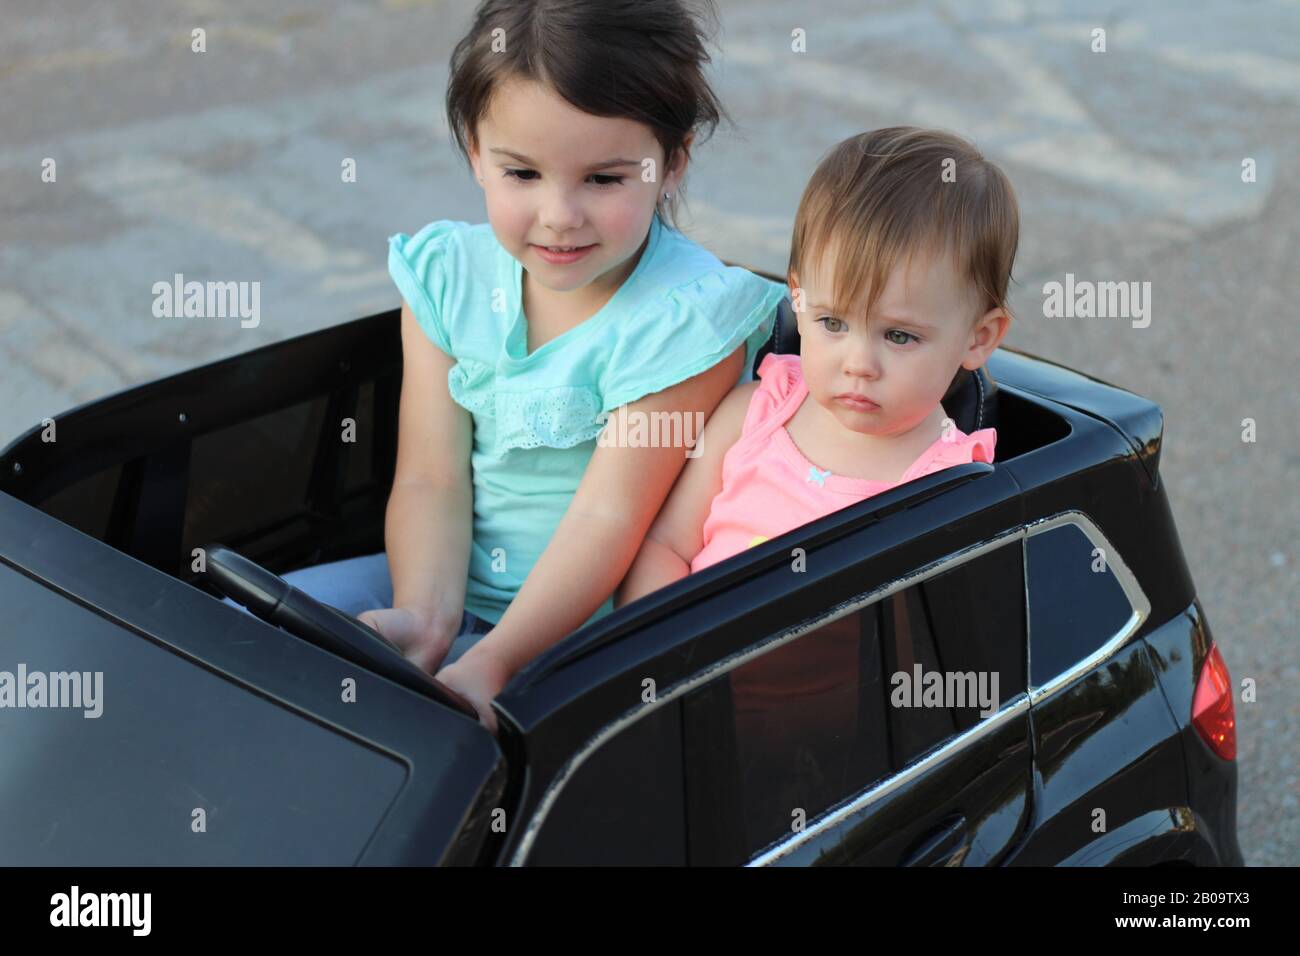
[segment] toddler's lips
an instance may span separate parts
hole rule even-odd
[[[845,393],[835,396],[835,400],[846,407],[859,411],[872,411],[879,410],[880,406],[865,396],[852,393]]]

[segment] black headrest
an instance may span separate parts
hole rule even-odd
[[[958,429],[967,434],[985,428],[996,427],[997,386],[984,366],[974,372],[963,368],[959,369],[942,400],[943,408],[953,419]],[[781,354],[799,354],[800,342],[796,319],[788,296],[778,304],[772,336],[756,355],[754,373],[757,378],[757,369],[764,356],[770,352]]]

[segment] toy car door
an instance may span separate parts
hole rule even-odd
[[[1022,539],[1015,527],[952,550],[963,524],[921,534],[927,511],[947,512],[998,488],[997,478],[987,476],[848,536],[832,551],[806,554],[808,563],[844,561],[843,568],[823,567],[818,596],[825,612],[811,620],[797,597],[768,610],[750,646],[683,699],[690,862],[708,864],[984,865],[998,862],[1028,822],[1031,792]],[[918,532],[904,547],[912,563],[900,564],[898,548],[862,561],[890,537],[909,538],[904,526]],[[965,522],[971,533],[988,526],[988,514]]]

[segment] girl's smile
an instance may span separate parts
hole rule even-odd
[[[580,246],[555,247],[530,244],[530,248],[544,260],[552,265],[566,265],[579,261],[596,248],[596,244],[592,244]]]

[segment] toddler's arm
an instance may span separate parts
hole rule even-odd
[[[731,391],[708,420],[697,445],[699,454],[689,461],[650,529],[628,573],[615,595],[615,606],[620,607],[690,574],[690,563],[703,548],[703,527],[714,497],[722,490],[722,465],[725,454],[740,437],[744,418],[757,382],[749,382],[738,386]]]

